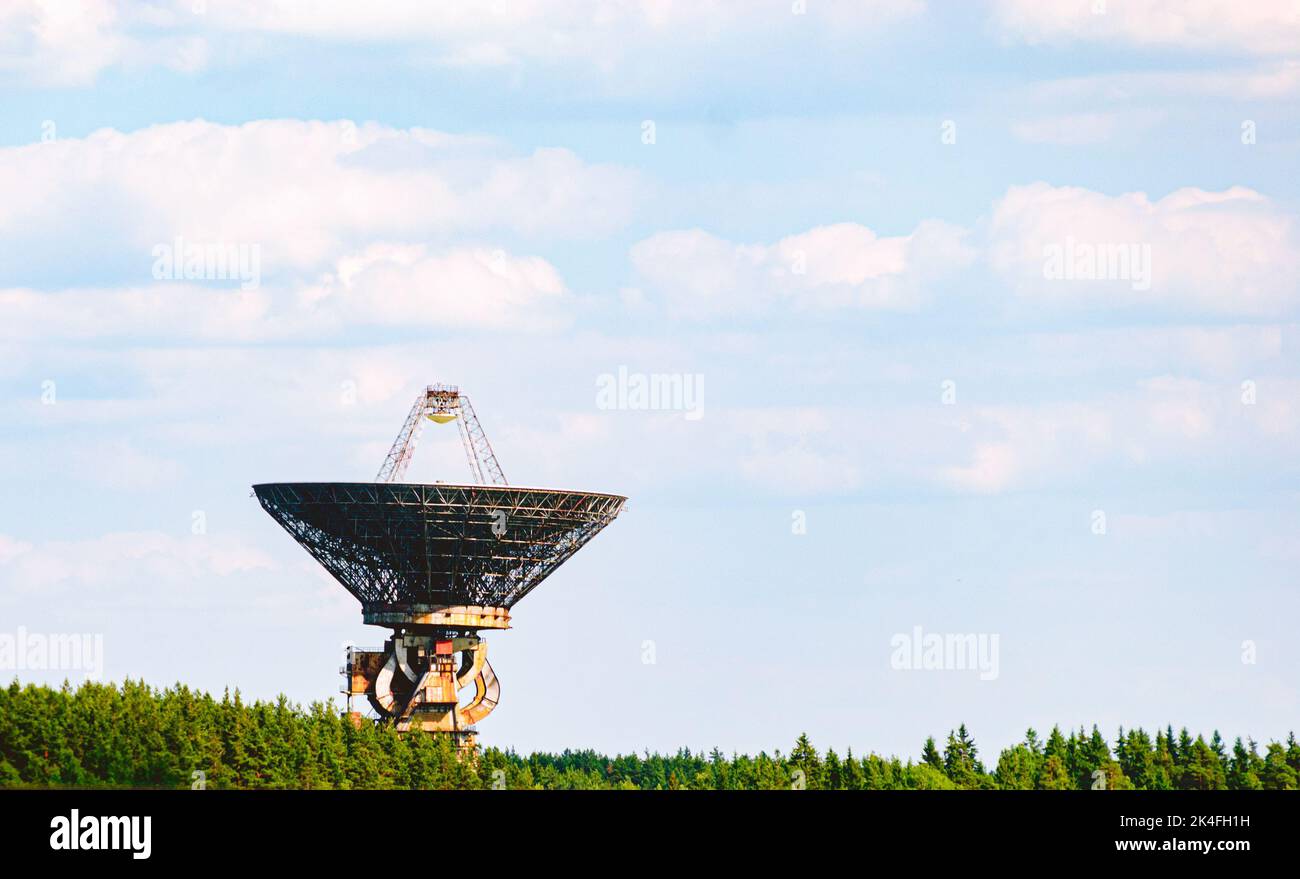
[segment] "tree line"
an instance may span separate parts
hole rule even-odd
[[[1082,789],[1298,789],[1300,746],[1293,734],[1263,746],[1238,738],[1229,749],[1216,731],[1209,740],[1167,727],[1152,736],[1142,729],[1119,730],[1113,744],[1095,728],[1064,733],[1055,727],[1044,740],[1031,728],[1022,742],[1003,750],[990,770],[964,725],[949,733],[942,747],[930,737],[915,760],[817,750],[803,734],[788,754],[725,755],[720,751],[608,756],[588,749],[525,755],[492,747],[479,750],[473,759],[461,759],[445,736],[399,735],[390,727],[352,721],[324,702],[303,708],[286,700],[245,702],[238,692],[217,698],[180,685],[162,690],[134,680],[120,684],[87,682],[75,689],[14,683],[0,690],[0,787],[107,787],[518,789],[831,789],[864,790],[972,789],[1061,790]]]

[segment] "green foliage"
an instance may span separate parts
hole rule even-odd
[[[975,789],[982,786],[986,774],[983,767],[977,759],[977,748],[963,723],[955,733],[950,731],[943,756],[942,767],[945,775],[958,787],[964,789]]]
[[[994,773],[994,780],[998,788],[1012,790],[1033,790],[1036,786],[1036,780],[1040,771],[1040,757],[1024,744],[1020,744],[1002,752]]]
[[[932,737],[925,741],[919,762],[818,750],[804,733],[788,754],[726,755],[715,748],[708,756],[684,748],[671,755],[605,755],[589,750],[522,755],[490,747],[466,759],[443,736],[397,734],[391,727],[352,722],[321,702],[304,709],[285,701],[245,703],[237,691],[218,700],[180,685],[160,690],[129,680],[121,685],[86,683],[76,689],[12,685],[0,690],[0,786],[190,787],[200,771],[208,788],[427,789],[789,790],[800,779],[808,790],[1092,789],[1104,781],[1104,789],[1300,789],[1300,745],[1294,735],[1264,747],[1237,739],[1230,754],[1216,731],[1209,742],[1186,731],[1157,730],[1154,740],[1144,730],[1119,731],[1113,750],[1096,727],[1064,734],[1055,727],[1044,743],[1031,728],[1022,742],[1002,751],[991,774],[979,760],[977,746],[964,724],[949,733],[942,753]]]

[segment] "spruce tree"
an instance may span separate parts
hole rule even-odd
[[[847,750],[842,770],[843,788],[847,790],[859,790],[863,788],[864,776],[858,760],[854,758],[851,748]]]
[[[1026,744],[1018,744],[1011,748],[1003,750],[999,758],[994,775],[995,782],[999,788],[1010,790],[1034,790],[1035,780],[1038,772],[1037,763],[1038,758]]]
[[[1287,752],[1281,743],[1273,742],[1267,745],[1262,771],[1258,775],[1265,790],[1297,790],[1297,773],[1287,764]]]
[[[950,732],[943,757],[943,771],[960,789],[973,789],[979,787],[983,768],[977,760],[977,750],[963,723],[956,733]]]
[[[928,737],[924,745],[922,755],[922,762],[927,765],[939,770],[944,770],[944,762],[937,749],[933,737]]]
[[[790,766],[803,772],[806,785],[808,789],[819,789],[822,785],[822,779],[821,762],[817,751],[811,744],[806,733],[802,733],[797,740],[789,760]]]

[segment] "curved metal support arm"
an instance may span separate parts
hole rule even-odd
[[[480,673],[474,678],[475,694],[471,701],[465,706],[457,708],[457,713],[465,725],[471,725],[481,720],[493,711],[500,700],[500,684],[490,664],[484,655]]]
[[[456,386],[430,385],[418,396],[376,477],[376,482],[383,483],[400,482],[404,476],[418,444],[426,413],[435,420],[442,421],[457,417],[459,430],[471,472],[477,484],[504,485],[508,484],[485,433],[467,396],[460,393]]]

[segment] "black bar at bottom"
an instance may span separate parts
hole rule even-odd
[[[1224,867],[1257,856],[1277,858],[1292,854],[1297,797],[1287,792],[1076,792],[1072,793],[1014,792],[610,792],[418,791],[376,792],[57,790],[0,790],[0,834],[6,855],[46,859],[74,869],[80,861],[116,861],[127,870],[148,864],[246,868],[252,861],[372,870],[433,868],[456,872],[456,863],[489,865],[498,860],[576,858],[578,863],[690,865],[691,873],[706,862],[732,866],[754,858],[768,868],[781,861],[806,868],[843,860],[905,855],[923,865],[979,866],[1051,854],[1056,864],[1131,860],[1182,865],[1193,860]],[[74,817],[77,825],[76,848],[71,838]]]

